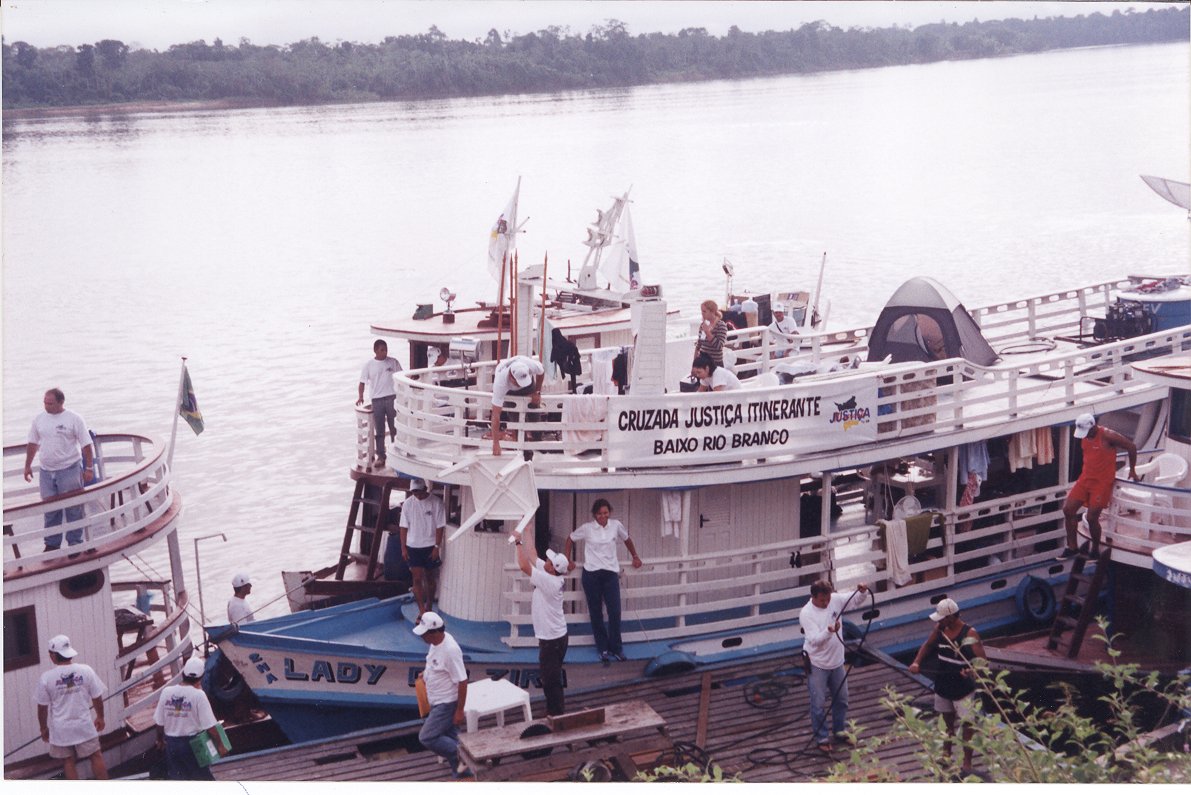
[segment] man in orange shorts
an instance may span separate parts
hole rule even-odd
[[[1128,453],[1130,479],[1136,481],[1138,477],[1135,470],[1137,455],[1136,445],[1130,440],[1109,428],[1098,425],[1093,414],[1086,413],[1079,416],[1075,423],[1074,437],[1081,440],[1082,454],[1082,469],[1077,481],[1073,484],[1063,508],[1066,533],[1066,546],[1058,559],[1069,558],[1077,553],[1078,511],[1086,505],[1088,509],[1086,516],[1092,540],[1091,557],[1098,557],[1101,534],[1100,514],[1111,502],[1116,474],[1117,449]]]

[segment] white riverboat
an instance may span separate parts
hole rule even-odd
[[[692,340],[675,334],[664,299],[635,293],[624,300],[625,328],[595,331],[581,348],[583,383],[602,371],[597,359],[611,347],[626,358],[622,384],[575,395],[565,379],[549,380],[536,411],[518,397],[501,458],[493,458],[487,431],[494,361],[462,361],[463,383],[441,379],[447,367],[417,367],[428,319],[373,325],[373,332],[410,344],[413,367],[397,375],[397,434],[384,472],[372,472],[370,415],[358,411],[357,489],[336,579],[351,593],[350,568],[362,560],[365,575],[378,576],[384,538],[396,532],[389,499],[414,477],[427,478],[447,505],[448,537],[437,607],[463,648],[473,677],[505,676],[536,694],[537,651],[529,622],[529,587],[515,564],[506,535],[518,525],[541,546],[561,549],[570,530],[587,520],[593,500],[606,497],[629,530],[645,565],[621,576],[626,663],[599,664],[576,571],[569,576],[566,605],[571,641],[566,663],[567,688],[577,689],[801,645],[797,613],[820,577],[843,589],[861,580],[872,584],[876,602],[852,605],[846,614],[853,637],[865,626],[868,644],[896,654],[919,644],[923,619],[944,596],[963,603],[966,616],[988,634],[1050,622],[1073,561],[1056,559],[1063,537],[1061,508],[1076,469],[1069,425],[1085,411],[1135,441],[1147,460],[1159,452],[1171,405],[1168,388],[1135,376],[1131,362],[1191,350],[1191,328],[1171,306],[1145,328],[1114,325],[1107,319],[1149,311],[1131,296],[1185,290],[1187,277],[1132,277],[966,310],[947,289],[926,279],[913,279],[895,294],[873,326],[805,336],[802,347],[783,358],[764,325],[733,332],[743,390],[692,394],[678,388],[690,367]],[[363,600],[241,626],[212,628],[221,650],[293,741],[396,720],[397,710],[411,709],[425,646],[410,632],[417,610],[408,596]],[[520,515],[494,509],[493,491],[510,494],[527,478]],[[367,495],[360,483],[376,487],[373,533],[362,532],[356,510]],[[521,351],[536,350],[527,320],[512,331]],[[983,474],[978,490],[965,492],[970,470]],[[931,333],[941,334],[942,349],[928,350]]]
[[[153,439],[133,434],[101,434],[94,438],[97,481],[79,492],[43,500],[36,484],[24,480],[25,444],[4,447],[4,737],[6,778],[45,777],[61,773],[61,761],[48,758],[48,749],[41,739],[34,695],[40,674],[51,665],[45,652],[50,637],[65,633],[105,684],[105,729],[100,738],[109,770],[138,757],[153,748],[155,737],[153,714],[161,689],[180,680],[182,663],[193,653],[188,592],[183,574],[177,529],[183,502],[172,486],[164,447]],[[145,562],[141,552],[161,543],[168,549],[168,570],[162,571]],[[80,532],[80,544],[44,552],[46,535]],[[45,528],[46,512],[83,508],[84,518]],[[80,775],[89,776],[89,762],[80,760]]]

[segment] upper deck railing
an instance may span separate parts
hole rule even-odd
[[[1191,326],[1085,347],[1055,341],[1058,337],[1077,338],[1089,331],[1089,314],[1103,311],[1113,293],[1133,283],[1121,281],[977,309],[973,313],[996,351],[1021,342],[1055,342],[1053,351],[1042,345],[1028,355],[1005,355],[999,363],[985,368],[962,359],[892,365],[865,364],[859,369],[797,378],[792,384],[775,386],[773,373],[746,382],[745,390],[716,393],[671,393],[647,396],[543,394],[540,408],[528,409],[526,398],[513,398],[503,412],[507,434],[501,449],[512,456],[532,451],[538,474],[581,474],[610,469],[665,471],[759,459],[774,463],[860,445],[878,444],[915,435],[985,427],[1018,419],[1133,396],[1142,401],[1160,390],[1134,378],[1128,363],[1140,357],[1191,349]],[[397,438],[389,447],[389,464],[400,468],[403,461],[429,468],[447,468],[471,454],[492,450],[486,435],[490,425],[492,361],[471,366],[477,387],[447,387],[431,383],[443,368],[401,372],[396,378]],[[767,371],[810,358],[826,342],[833,343],[829,360],[863,355],[868,328],[807,338],[799,351],[781,360],[768,355],[776,345],[763,328],[737,332],[736,339],[760,345],[742,349],[738,368]],[[369,458],[368,414],[360,411],[357,460],[363,465]]]
[[[105,434],[97,436],[95,456],[98,481],[79,491],[46,499],[41,499],[37,479],[40,473],[35,466],[33,482],[26,482],[23,477],[26,445],[12,445],[4,448],[4,502],[3,513],[4,578],[24,572],[29,573],[80,554],[107,553],[139,540],[144,531],[170,518],[176,512],[163,445],[147,437],[128,434]],[[60,549],[46,551],[46,536],[63,535]],[[58,525],[46,527],[47,518],[60,512],[62,521]],[[77,544],[69,544],[77,535]]]

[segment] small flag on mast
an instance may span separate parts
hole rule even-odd
[[[188,370],[183,366],[183,379],[178,412],[186,421],[196,435],[201,434],[204,429],[204,423],[191,382]]]

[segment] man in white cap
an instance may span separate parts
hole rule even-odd
[[[153,717],[157,726],[157,747],[165,751],[168,779],[214,781],[210,768],[199,764],[190,741],[193,736],[205,731],[218,750],[220,756],[226,755],[230,749],[223,744],[211,706],[201,684],[205,668],[204,661],[195,653],[183,666],[183,682],[163,688]]]
[[[540,560],[520,536],[512,535],[512,539],[516,545],[518,566],[529,577],[534,589],[531,600],[531,616],[535,635],[539,645],[539,671],[541,684],[547,703],[547,715],[559,715],[565,713],[563,677],[563,664],[569,643],[568,628],[563,607],[563,595],[566,575],[571,566],[565,554],[546,549],[546,561]]]
[[[1124,450],[1128,455],[1130,480],[1139,480],[1136,471],[1137,447],[1131,440],[1116,432],[1097,423],[1094,415],[1085,412],[1076,419],[1074,437],[1081,440],[1082,464],[1080,475],[1071,488],[1063,507],[1066,535],[1066,547],[1059,556],[1060,560],[1077,554],[1077,532],[1080,509],[1086,505],[1088,509],[1086,517],[1092,541],[1090,555],[1098,558],[1101,534],[1100,515],[1111,502],[1116,474],[1117,450]]]
[[[32,462],[40,451],[41,465],[39,475],[40,496],[44,499],[77,491],[93,480],[93,453],[91,436],[81,415],[64,408],[65,396],[61,389],[53,388],[45,392],[43,399],[44,411],[34,418],[27,440],[24,479],[28,482],[32,480]],[[46,512],[43,525],[48,528],[62,524],[64,512],[67,524],[78,521],[85,517],[85,506],[77,505],[72,507]],[[61,533],[45,536],[45,552],[60,549],[62,538]],[[79,528],[66,532],[68,545],[82,544],[84,531]]]
[[[540,404],[541,388],[545,372],[543,366],[536,359],[518,354],[499,363],[493,376],[491,411],[491,434],[494,455],[501,455],[500,441],[503,437],[501,421],[506,398],[510,396],[530,396],[529,407],[536,407]]]
[[[430,709],[419,735],[419,741],[429,750],[447,759],[450,765],[453,777],[458,778],[472,774],[461,764],[458,757],[458,731],[456,727],[464,722],[468,679],[461,649],[453,637],[445,631],[445,623],[440,615],[434,612],[424,612],[413,630],[429,646],[422,678],[425,683]]]
[[[419,608],[419,616],[432,609],[436,596],[439,569],[442,562],[446,516],[443,501],[436,495],[430,494],[426,480],[415,478],[410,481],[410,496],[403,502],[399,524],[399,535],[402,557],[409,568],[412,579],[411,589]]]
[[[254,620],[254,613],[247,600],[252,588],[250,575],[246,573],[238,573],[232,579],[234,594],[227,603],[227,615],[229,623],[238,625]]]
[[[773,304],[772,311],[773,319],[767,328],[774,339],[774,344],[797,342],[799,334],[797,325],[792,318],[786,316],[784,304]],[[789,355],[791,347],[776,347],[773,353],[774,358],[782,358]]]
[[[971,694],[975,691],[976,683],[971,662],[976,657],[987,659],[978,632],[960,619],[958,604],[949,597],[939,601],[929,618],[936,623],[930,635],[920,648],[909,668],[910,673],[918,674],[923,661],[930,655],[937,655],[938,669],[934,675],[934,710],[943,716],[948,737],[943,746],[943,755],[951,755],[957,720],[964,721],[970,713]],[[965,776],[973,773],[971,740],[974,732],[973,726],[965,720],[963,734],[963,758],[960,774]]]
[[[50,757],[63,760],[65,779],[78,780],[77,760],[89,758],[95,779],[107,779],[108,775],[101,748],[99,737],[105,726],[103,695],[106,687],[90,666],[73,661],[77,654],[66,635],[57,635],[48,642],[48,655],[55,667],[43,673],[38,683],[35,697],[41,737],[48,744]]]

